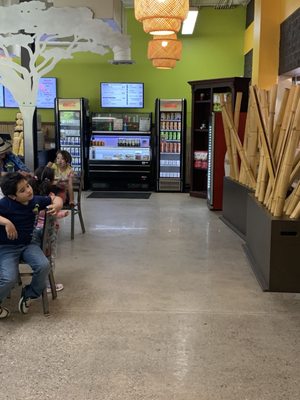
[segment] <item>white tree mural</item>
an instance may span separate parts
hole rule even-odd
[[[32,126],[37,96],[39,79],[51,71],[60,60],[72,58],[74,53],[88,51],[102,55],[111,50],[117,54],[121,50],[127,51],[130,46],[129,37],[113,30],[105,23],[98,19],[94,19],[92,11],[87,7],[74,8],[70,7],[60,8],[52,7],[41,1],[30,1],[11,5],[6,7],[0,6],[0,50],[2,54],[0,58],[0,82],[11,92],[18,104],[24,120],[25,154],[25,161],[29,168],[33,168],[33,137]],[[28,54],[28,67],[20,66],[20,59],[12,56],[11,50],[17,46],[21,47]]]

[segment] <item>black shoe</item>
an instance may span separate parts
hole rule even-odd
[[[9,310],[7,308],[0,306],[0,319],[4,319],[8,317],[10,314]]]
[[[22,290],[21,297],[19,301],[18,308],[20,313],[25,314],[27,314],[29,310],[29,308],[31,304],[31,299],[25,297],[25,289],[23,288]]]

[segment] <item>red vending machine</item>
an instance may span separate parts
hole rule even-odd
[[[213,210],[222,210],[223,188],[223,180],[225,173],[225,167],[224,169],[225,162],[226,148],[225,137],[221,112],[212,112],[211,119],[211,123],[209,124],[208,145],[207,194],[207,203],[209,208]],[[243,139],[247,112],[241,112],[238,133],[242,143]]]

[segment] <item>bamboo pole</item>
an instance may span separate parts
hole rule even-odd
[[[292,184],[295,180],[299,178],[300,172],[300,151],[296,156],[294,162],[292,172],[290,178],[289,185],[293,185]]]
[[[229,115],[224,103],[225,102],[221,100],[221,105],[225,120],[228,125],[231,135],[233,135],[235,142],[241,161],[244,165],[246,172],[247,175],[249,179],[251,187],[255,187],[256,182],[253,174],[250,168],[249,163],[246,157],[245,152],[242,146],[238,135],[235,129],[234,123],[233,122]]]
[[[248,101],[247,113],[245,127],[244,137],[243,142],[243,147],[246,155],[247,157],[247,151],[249,142],[249,138],[250,120],[250,98]],[[243,164],[240,165],[240,170],[238,180],[240,183],[244,184],[248,183],[246,181],[246,175],[244,169]]]
[[[289,91],[283,118],[282,124],[280,130],[276,147],[275,152],[276,171],[275,180],[271,193],[270,198],[268,201],[270,212],[274,215],[275,205],[275,199],[278,185],[280,180],[279,178],[279,174],[281,170],[282,161],[288,140],[289,134],[289,129],[292,118],[292,108],[294,103],[295,91],[295,86],[292,86]]]
[[[234,119],[234,125],[236,129],[236,132],[238,132],[239,124],[240,108],[241,106],[242,94],[241,92],[237,92],[235,101],[234,114],[233,121]],[[237,180],[238,180],[239,174],[239,170],[238,159],[237,150],[233,137],[231,136],[232,153],[233,157],[233,163],[234,173]],[[232,102],[231,104],[231,110],[232,108]]]
[[[278,85],[273,85],[270,92],[270,93],[269,114],[267,126],[267,132],[271,146],[272,147],[273,142],[274,138],[273,137],[273,133],[275,117],[276,100],[277,96]]]
[[[256,184],[255,197],[258,199],[260,191],[261,191],[262,178],[263,172],[263,167],[265,162],[265,158],[263,149],[261,149],[260,153],[260,157],[259,162],[257,179]]]
[[[285,89],[281,103],[279,111],[275,124],[273,135],[273,137],[272,146],[274,153],[277,146],[277,144],[279,133],[281,129],[286,108],[290,90],[289,89]],[[276,154],[275,156],[275,164],[276,162]]]
[[[298,183],[286,201],[285,200],[284,210],[286,214],[286,215],[290,216],[294,210],[300,200],[300,182],[298,182]]]
[[[298,219],[300,216],[300,202],[299,202],[294,210],[290,216],[291,219]]]
[[[276,175],[276,179],[275,184],[273,189],[272,198],[271,213],[274,215],[278,197],[278,193],[281,189],[279,188],[283,185],[285,185],[282,181],[282,173],[289,141],[292,130],[292,127],[294,122],[296,109],[298,104],[299,95],[299,91],[295,85],[290,89],[289,98],[287,104],[288,109],[286,111],[286,119],[285,116],[282,126],[284,135],[281,139],[281,146],[279,154]],[[278,140],[278,146],[280,141]]]
[[[233,138],[229,131],[231,145],[232,155],[232,166],[233,176],[235,180],[238,180],[238,164],[237,151],[234,139]],[[226,101],[225,106],[229,115],[230,115],[233,120],[233,107],[231,99],[230,98],[230,102]]]
[[[267,130],[267,135],[271,149],[272,147],[273,134],[273,130],[275,115],[276,100],[277,92],[277,85],[274,85],[271,89],[268,98],[269,104],[268,102],[268,107]],[[262,168],[260,185],[258,199],[260,202],[264,203],[266,193],[268,189],[272,184],[270,180],[268,180],[268,175],[267,162],[264,158]]]
[[[286,134],[289,127],[289,126],[291,115],[292,106],[295,94],[295,91],[296,87],[292,86],[289,92],[289,93],[284,114],[283,119],[281,126],[280,131],[278,135],[278,139],[276,147],[274,156],[276,164],[277,166],[279,161],[282,150],[285,140],[287,136]]]
[[[227,149],[227,154],[229,162],[230,168],[230,176],[232,179],[236,179],[235,175],[234,177],[233,165],[233,161],[232,152],[230,135],[230,131],[225,118],[224,116],[223,109],[222,110],[222,116],[224,131],[225,141]],[[224,96],[225,95],[221,94],[220,99],[221,103],[223,102],[224,104]]]
[[[298,144],[300,135],[300,104],[299,100],[300,92],[300,87],[297,85],[294,98],[295,97],[292,108],[291,123],[292,123],[289,137],[288,142],[286,147],[286,151],[283,157],[282,166],[280,170],[279,179],[278,189],[276,193],[275,202],[274,216],[280,217],[283,211],[286,194],[289,183],[289,179],[292,171],[296,148]]]
[[[261,112],[258,101],[258,97],[256,91],[254,87],[250,87],[250,93],[253,99],[256,116],[259,128],[259,130],[263,151],[264,149],[264,155],[266,159],[267,166],[271,182],[274,182],[275,171],[275,167],[272,150],[268,139],[266,129]]]
[[[249,122],[248,147],[247,145],[247,157],[249,161],[251,169],[253,172],[254,176],[257,176],[258,170],[258,140],[259,136],[258,131],[258,126],[256,121],[253,103],[251,96],[249,102],[251,103],[249,113],[250,113]]]
[[[267,172],[267,161],[263,150],[261,153],[262,154],[260,168],[261,170],[260,175],[260,179],[258,193],[258,199],[261,203],[263,201],[266,189],[268,173]],[[270,142],[270,132],[268,131],[269,115],[270,106],[268,93],[265,91],[264,90],[261,97],[262,113],[263,117],[264,115],[264,122],[267,128],[267,132],[266,133],[269,140]]]

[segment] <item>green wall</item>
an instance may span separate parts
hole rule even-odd
[[[147,44],[151,36],[143,32],[142,25],[134,19],[133,9],[127,10],[127,32],[132,38],[132,57],[136,63],[132,65],[112,65],[107,62],[114,57],[112,53],[102,56],[90,53],[76,54],[72,60],[61,61],[49,75],[58,77],[58,97],[88,97],[91,111],[100,111],[99,98],[99,82],[104,81],[140,81],[145,83],[145,112],[154,112],[154,103],[156,98],[187,98],[188,110],[189,114],[191,106],[190,102],[191,96],[190,86],[186,83],[191,80],[196,80],[226,77],[243,75],[243,48],[246,8],[241,6],[230,10],[216,10],[212,8],[204,8],[200,9],[195,33],[191,36],[179,36],[183,43],[182,58],[173,70],[159,70],[153,67],[151,63],[147,58]],[[13,109],[1,109],[0,114],[0,121],[14,121],[17,110]],[[54,120],[54,112],[49,110],[40,110],[44,122],[50,122]],[[188,115],[188,125],[190,125],[190,119]]]

